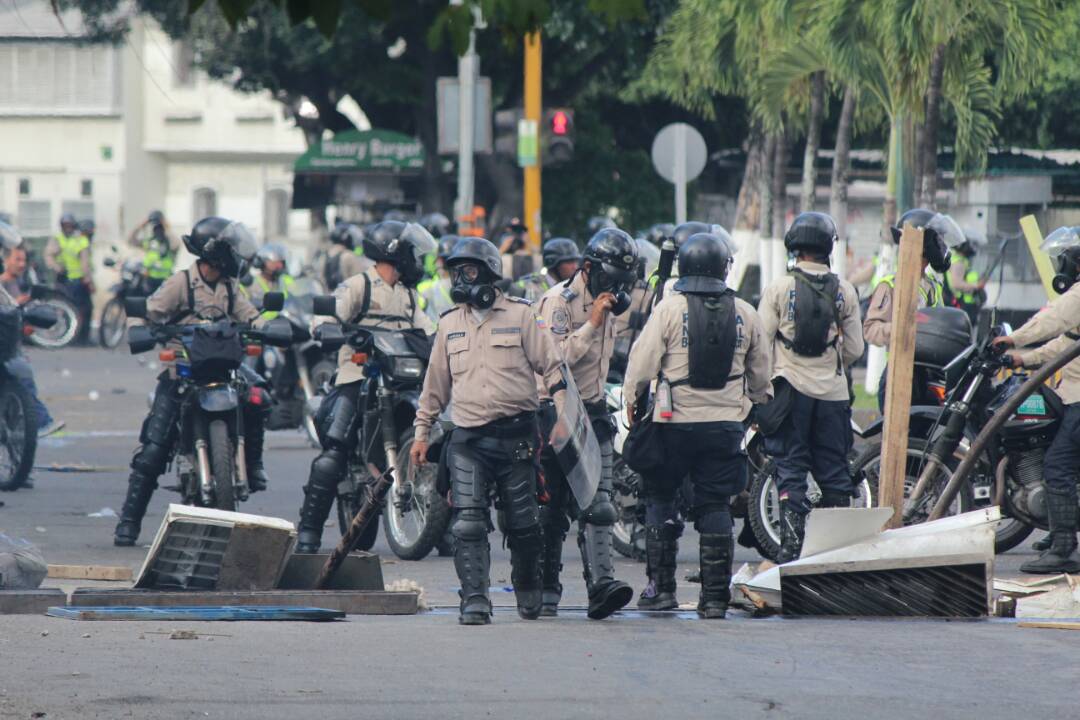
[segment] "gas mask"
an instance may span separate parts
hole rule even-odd
[[[627,291],[634,284],[635,270],[624,270],[606,263],[595,263],[590,261],[587,278],[587,287],[590,293],[594,298],[605,292],[611,292],[615,297],[615,302],[611,309],[612,313],[617,316],[626,311],[630,306],[632,301]]]
[[[951,258],[949,249],[944,241],[935,233],[929,230],[925,231],[923,252],[924,256],[929,262],[932,269],[939,273],[946,273],[949,269],[951,265]]]
[[[1063,294],[1069,290],[1075,283],[1080,270],[1078,265],[1075,251],[1080,249],[1074,249],[1074,252],[1067,251],[1059,255],[1055,259],[1055,265],[1056,273],[1052,280],[1052,288],[1059,294]]]
[[[481,310],[488,309],[493,305],[496,298],[496,291],[494,285],[489,282],[488,274],[479,265],[472,263],[461,263],[450,268],[451,282],[450,298],[456,303],[464,303]]]

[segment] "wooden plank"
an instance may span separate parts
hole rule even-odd
[[[919,285],[922,274],[923,231],[905,223],[900,242],[898,265],[892,301],[892,322],[890,339],[878,505],[882,507],[892,507],[895,513],[885,527],[896,528],[901,526],[907,456],[908,428],[910,412],[916,330],[916,316]]]
[[[133,572],[129,567],[115,566],[71,565],[49,565],[48,566],[48,578],[67,579],[114,581],[131,581],[133,577]]]
[[[0,615],[7,614],[44,614],[50,607],[67,605],[67,594],[58,588],[40,588],[27,590],[0,590]]]
[[[200,606],[196,607],[114,606],[85,606],[81,607],[52,607],[46,612],[49,616],[86,621],[201,621],[331,621],[344,618],[345,612],[322,608],[294,606]]]
[[[1036,219],[1033,215],[1028,215],[1021,218],[1019,223],[1048,299],[1051,302],[1057,298],[1059,294],[1052,288],[1052,279],[1055,273],[1053,266],[1046,252],[1041,249],[1043,238]]]
[[[1039,621],[1025,621],[1017,623],[1019,627],[1026,628],[1058,629],[1069,630],[1080,630],[1080,622],[1061,622]]]
[[[153,607],[186,606],[263,605],[320,607],[358,615],[412,615],[418,612],[418,592],[402,592],[339,590],[202,591],[175,592],[133,589],[78,588],[71,594],[70,605],[74,607],[95,606],[132,606]]]

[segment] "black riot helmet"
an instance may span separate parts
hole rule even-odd
[[[710,233],[714,227],[703,222],[690,221],[679,225],[674,229],[671,235],[677,248],[681,247],[682,244],[694,234],[705,233]]]
[[[824,213],[816,212],[802,212],[795,218],[785,234],[784,239],[785,248],[791,253],[807,252],[825,257],[829,256],[837,239],[837,232],[835,223],[832,217]]]
[[[501,255],[497,247],[485,238],[468,237],[460,239],[446,263],[451,273],[451,299],[456,303],[466,303],[480,309],[490,308],[496,299],[495,281],[502,279],[502,262]]]
[[[696,233],[683,242],[678,251],[678,261],[679,277],[673,288],[680,292],[694,294],[716,294],[724,292],[727,288],[725,281],[733,258],[731,247],[724,239],[714,233]]]
[[[257,253],[258,245],[250,231],[241,223],[212,215],[197,222],[190,233],[182,238],[185,245],[192,254],[216,268],[226,276],[234,278],[244,274]]]
[[[452,223],[447,216],[438,212],[433,212],[424,216],[419,219],[419,224],[423,226],[433,237],[437,239],[451,232]]]
[[[363,230],[358,226],[352,223],[342,221],[338,221],[330,233],[330,242],[341,245],[349,249],[354,249],[362,244],[365,234]]]
[[[457,244],[462,238],[454,234],[447,234],[442,236],[438,240],[437,258],[441,260],[445,263],[452,253]]]
[[[544,266],[550,273],[562,262],[573,261],[577,262],[581,260],[582,256],[575,242],[567,237],[557,237],[549,240],[542,245],[542,258]]]
[[[916,228],[923,230],[923,248],[922,255],[934,270],[940,273],[948,272],[951,264],[950,249],[961,246],[966,239],[962,230],[950,216],[921,208],[915,208],[904,213],[890,230],[894,242],[899,243],[904,225],[909,224]]]
[[[657,246],[661,245],[665,239],[673,236],[675,229],[675,225],[671,223],[658,223],[651,226],[646,232],[645,236],[647,240]]]
[[[611,311],[617,315],[626,310],[631,302],[628,292],[633,286],[637,275],[637,245],[629,234],[617,228],[604,228],[595,234],[585,248],[582,267],[586,269],[588,275],[587,286],[590,293],[594,298],[605,292],[610,292],[616,295],[616,302]]]
[[[419,224],[396,221],[383,221],[375,226],[363,239],[364,256],[375,262],[386,262],[392,264],[399,272],[403,283],[408,287],[415,287],[424,277],[424,256],[435,253],[437,249],[436,241],[425,228]]]
[[[1066,227],[1059,228],[1046,237],[1041,247],[1053,261],[1056,273],[1052,281],[1052,287],[1058,294],[1064,294],[1075,284],[1080,275],[1080,227]]]

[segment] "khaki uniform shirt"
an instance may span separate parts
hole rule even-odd
[[[730,375],[743,375],[738,379],[728,381],[724,388],[716,390],[696,389],[687,384],[672,388],[673,417],[669,420],[661,419],[659,406],[654,411],[653,421],[679,423],[727,421],[743,421],[749,413],[752,403],[765,403],[772,395],[769,359],[761,321],[753,307],[741,299],[735,298],[737,341]],[[622,396],[632,403],[661,372],[670,381],[678,381],[689,375],[688,324],[688,310],[687,297],[679,292],[666,296],[654,309],[640,336],[631,350]]]
[[[339,267],[340,276],[346,280],[370,269],[375,265],[372,261],[339,244],[332,244],[327,251],[328,258],[327,263],[333,263],[340,262]],[[334,259],[340,257],[340,260]]]
[[[1067,332],[1076,333],[1080,328],[1080,284],[1075,284],[1063,295],[1042,311],[1033,316],[1022,326],[1011,334],[1017,348],[1039,343],[1049,338],[1054,338],[1041,347],[1019,352],[1025,367],[1035,367],[1052,359],[1076,340],[1063,334]],[[1080,403],[1080,358],[1066,365],[1062,370],[1062,377],[1058,391],[1065,404]]]
[[[592,403],[603,399],[605,382],[614,346],[614,317],[609,311],[601,328],[595,327],[589,320],[593,304],[593,298],[587,289],[584,275],[578,273],[571,284],[559,283],[547,291],[540,300],[539,311],[563,357],[568,364],[583,403]],[[543,378],[538,378],[538,390],[542,398],[549,398],[548,387]]]
[[[384,281],[375,269],[371,268],[364,273],[349,278],[334,290],[337,317],[349,323],[393,329],[421,328],[429,335],[434,332],[434,326],[422,309],[416,291],[399,282],[391,286]],[[335,385],[342,385],[363,380],[363,368],[351,361],[355,351],[350,345],[344,345],[339,352],[338,367]],[[371,286],[369,307],[366,316],[357,317],[363,306],[364,289],[367,284]],[[336,319],[319,316],[314,321],[315,326],[327,322],[337,322]],[[403,319],[391,320],[385,318],[395,316]]]
[[[888,348],[891,338],[893,287],[882,281],[874,289],[863,325],[863,333],[867,343]],[[925,275],[920,279],[920,291],[918,295],[917,308],[940,305],[941,286]]]
[[[538,409],[539,403],[534,376],[540,375],[548,387],[555,387],[562,379],[562,360],[542,320],[536,315],[529,303],[499,294],[488,314],[479,322],[470,306],[460,304],[441,317],[414,424],[417,440],[427,440],[431,425],[450,402],[452,393],[451,417],[456,426],[470,428]]]
[[[837,345],[828,347],[820,357],[810,357],[799,355],[785,345],[780,336],[792,341],[795,335],[795,303],[796,279],[790,274],[768,286],[762,296],[758,310],[762,323],[765,342],[770,351],[773,378],[784,377],[798,392],[813,398],[830,401],[849,400],[849,393],[846,375],[842,372],[838,374],[838,354],[844,370],[861,357],[864,347],[858,296],[854,286],[841,278],[836,299],[841,326],[838,330],[834,322],[827,333],[827,341],[831,343],[836,340]],[[802,261],[796,267],[811,275],[818,276],[831,272],[827,265]]]
[[[189,269],[171,275],[147,300],[147,321],[156,324],[174,322],[181,324],[194,324],[212,322],[226,316],[238,322],[260,324],[257,320],[260,313],[241,291],[235,279],[222,277],[211,287],[203,278],[195,262]],[[184,348],[179,339],[169,342],[168,347],[178,351]],[[188,277],[193,290],[194,308],[189,306]],[[231,315],[227,315],[229,308],[229,285],[232,286],[233,310]],[[171,377],[175,376],[174,363],[166,363]],[[184,311],[188,313],[177,321],[177,316]],[[133,319],[131,323],[141,323],[140,319]]]

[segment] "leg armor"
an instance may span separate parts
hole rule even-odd
[[[136,542],[141,529],[141,523],[153,492],[157,486],[157,479],[165,470],[176,442],[178,433],[177,421],[180,413],[180,402],[175,392],[177,383],[165,377],[159,381],[150,413],[144,421],[140,435],[141,444],[132,459],[128,490],[114,534],[114,544],[120,546],[131,546]]]
[[[566,510],[566,503],[569,490],[564,477],[555,462],[544,462],[546,485],[549,497],[549,502],[539,508],[540,520],[543,536],[543,547],[541,559],[542,577],[542,605],[541,616],[555,616],[562,593],[560,578],[563,546],[570,523]]]
[[[612,527],[619,516],[612,500],[612,464],[613,450],[610,438],[605,438],[601,443],[602,471],[599,486],[592,502],[582,513],[578,520],[578,543],[583,563],[583,573],[589,593],[589,609],[588,616],[592,619],[602,619],[626,605],[633,598],[632,590],[627,584],[614,579],[614,568],[612,546]]]
[[[263,388],[253,387],[250,391],[252,400],[244,404],[245,463],[247,467],[250,491],[255,492],[266,490],[268,482],[268,477],[265,471],[263,461],[263,453],[266,422],[270,412],[270,396]],[[254,400],[255,396],[259,398],[257,405]]]
[[[312,462],[308,481],[304,489],[304,501],[300,510],[297,553],[317,553],[320,547],[322,531],[338,491],[338,485],[347,469],[347,455],[343,449],[333,448],[322,451]]]
[[[451,530],[455,539],[454,562],[461,586],[460,624],[486,624],[490,622],[491,608],[488,592],[490,577],[490,549],[488,541],[490,518],[488,511],[488,496],[485,470],[472,450],[463,442],[452,442],[448,457],[450,468],[454,514]]]

